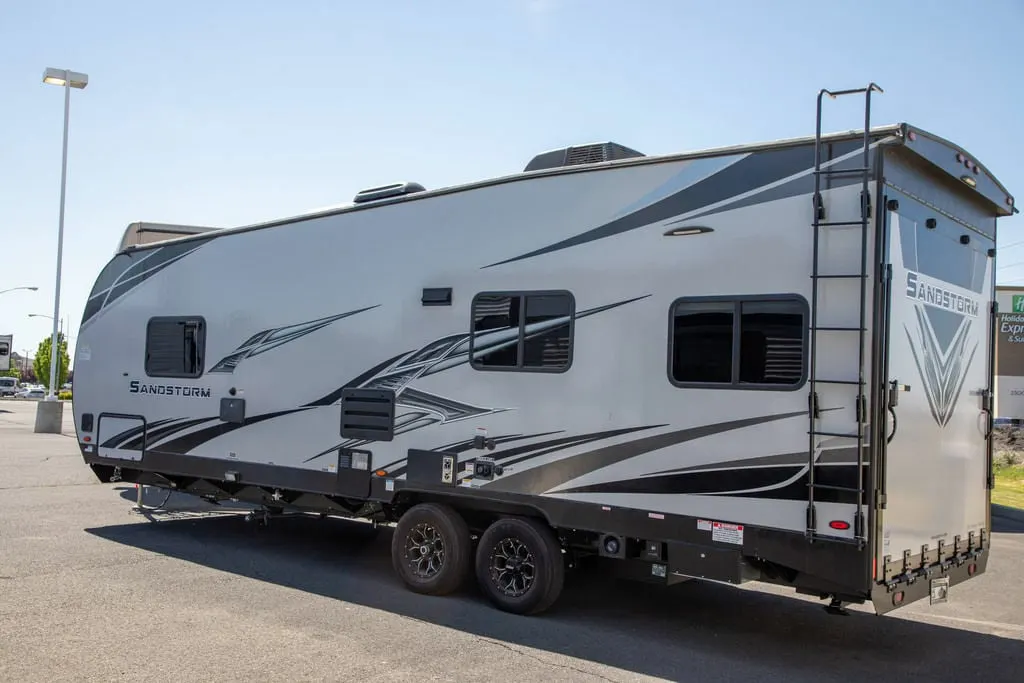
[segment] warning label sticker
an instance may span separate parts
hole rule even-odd
[[[729,524],[728,523],[714,522],[712,526],[712,539],[715,541],[734,544],[743,544],[743,525]]]
[[[712,531],[712,522],[708,520],[698,519],[697,522],[697,526],[698,530],[708,531]]]

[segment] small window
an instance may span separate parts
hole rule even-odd
[[[472,305],[472,330],[470,349],[473,367],[480,370],[506,370],[550,372],[566,371],[571,364],[574,303],[572,295],[567,292],[524,292],[520,293],[487,293],[476,295]]]
[[[722,388],[738,388],[795,389],[804,383],[806,360],[806,301],[796,297],[752,297],[733,299],[682,299],[673,304],[670,346],[670,376],[674,383],[687,386],[694,385]]]
[[[147,330],[145,368],[147,375],[155,377],[168,377],[191,378],[202,376],[203,370],[205,343],[205,321],[201,318],[154,318],[149,321]]]

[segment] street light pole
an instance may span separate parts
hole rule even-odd
[[[59,347],[58,342],[58,325],[60,317],[60,303],[65,205],[70,104],[70,93],[72,86],[84,90],[89,80],[85,74],[79,74],[66,69],[62,70],[48,68],[44,73],[44,83],[64,85],[64,115],[59,217],[53,321],[52,331],[49,392],[45,400],[54,402],[57,398],[55,392],[56,372]]]
[[[37,291],[39,287],[31,286],[19,286],[21,287],[16,287],[0,290],[0,294],[16,291],[22,290],[33,291]]]

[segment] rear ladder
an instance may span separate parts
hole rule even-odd
[[[871,83],[865,88],[831,91],[823,88],[817,95],[817,105],[814,170],[812,298],[810,310],[809,408],[808,501],[805,536],[813,543],[817,532],[815,497],[817,491],[829,490],[856,494],[857,506],[854,522],[854,536],[858,547],[863,547],[865,540],[865,524],[863,510],[865,503],[864,452],[865,430],[868,420],[866,407],[865,338],[867,330],[868,230],[871,214],[869,186],[870,174],[870,109],[872,91],[883,92],[877,84]],[[840,96],[863,93],[865,97],[862,161],[857,168],[823,168],[821,149],[822,145],[822,101],[825,94],[834,99]],[[821,437],[852,439],[856,441],[858,479],[856,487],[819,483],[816,474],[819,466],[816,441]],[[820,303],[820,289],[824,280],[835,281],[859,281],[859,325],[819,325]],[[821,272],[821,231],[859,227],[860,231],[860,272]],[[839,431],[827,430],[821,426],[821,413],[831,409],[819,406],[818,385],[848,386],[856,389],[854,425],[852,429]],[[827,220],[822,193],[822,179],[840,177],[861,179],[860,216],[855,219],[840,216],[838,220]],[[826,348],[827,340],[850,334],[857,334],[857,377],[829,375],[822,378],[818,374],[819,337],[823,340],[822,346]]]

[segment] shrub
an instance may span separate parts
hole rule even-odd
[[[58,400],[72,400],[73,395],[71,391],[60,391],[58,394]]]

